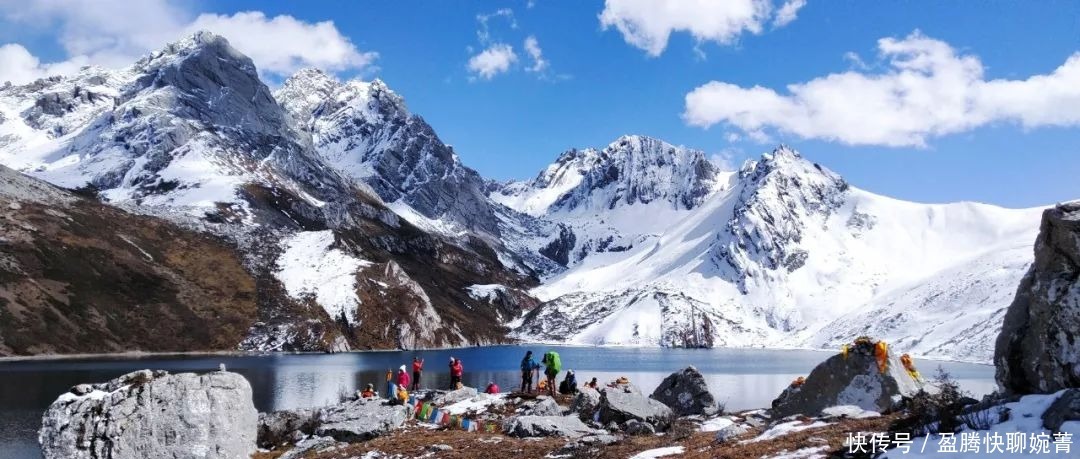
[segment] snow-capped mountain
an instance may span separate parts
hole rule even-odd
[[[380,80],[369,81],[351,80],[342,82],[319,70],[305,68],[288,79],[274,95],[299,127],[311,133],[316,151],[328,165],[375,193],[393,210],[411,223],[428,231],[452,238],[478,237],[494,248],[506,265],[530,275],[541,275],[558,270],[558,266],[534,248],[538,244],[547,243],[554,225],[508,208],[493,201],[486,195],[487,182],[475,171],[463,165],[451,147],[443,143],[432,128],[420,116],[410,113],[402,98]]]
[[[922,355],[988,361],[1001,315],[1030,260],[1040,209],[1012,210],[974,203],[928,205],[897,201],[852,187],[838,175],[783,146],[755,161],[749,161],[698,205],[650,239],[626,250],[587,258],[532,291],[547,303],[518,321],[516,335],[525,340],[566,341],[582,344],[776,346],[832,347],[862,334],[872,334],[900,343],[903,348]],[[653,218],[646,205],[636,214],[643,223]],[[559,211],[546,215],[557,220]]]
[[[986,361],[1015,286],[1030,262],[1040,209],[1012,210],[974,203],[931,205],[894,200],[853,187],[838,175],[783,146],[736,171],[723,171],[701,152],[643,136],[622,136],[604,148],[569,149],[532,180],[496,184],[462,164],[456,153],[382,81],[340,81],[318,70],[301,70],[273,94],[259,79],[253,63],[218,36],[201,32],[153,53],[122,70],[86,68],[77,74],[0,88],[0,164],[136,214],[150,214],[235,248],[255,285],[256,316],[237,345],[243,349],[296,350],[448,346],[520,340],[624,345],[831,347],[864,333],[882,337],[909,351],[929,356]],[[126,240],[103,233],[102,245]],[[29,232],[0,227],[2,237]],[[154,245],[144,238],[131,245]]]
[[[512,293],[532,282],[526,277],[505,268],[489,245],[474,238],[448,239],[416,227],[385,206],[371,189],[325,161],[315,148],[310,133],[300,128],[261,81],[252,62],[215,34],[200,32],[166,47],[119,71],[88,68],[71,77],[58,77],[0,89],[0,163],[61,186],[78,190],[134,212],[160,216],[193,229],[224,237],[243,252],[246,267],[258,282],[259,307],[257,320],[239,347],[253,349],[343,349],[361,347],[449,346],[504,341],[506,330],[500,326],[533,301],[525,294],[513,294],[496,303],[474,299],[467,290],[473,285],[501,284]]]
[[[707,160],[703,152],[669,144],[658,139],[643,136],[632,135],[620,137],[603,149],[571,149],[560,155],[557,160],[532,180],[489,187],[489,195],[494,200],[518,211],[559,224],[558,237],[540,250],[564,266],[574,266],[591,254],[626,251],[654,240],[673,222],[682,218],[716,192],[724,189],[729,175]]]

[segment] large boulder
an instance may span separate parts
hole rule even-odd
[[[1040,231],[1034,246],[1035,257],[1033,263],[1021,282],[1016,295],[1005,316],[1001,332],[997,339],[994,359],[997,383],[1010,394],[1052,393],[1062,389],[1080,387],[1080,200],[1044,210]]]
[[[555,402],[555,400],[549,397],[543,397],[543,396],[537,400],[535,404],[525,410],[525,414],[535,416],[563,416],[563,408]]]
[[[409,417],[410,411],[407,405],[392,405],[383,400],[377,399],[360,399],[322,408],[318,413],[318,426],[315,430],[315,435],[329,437],[345,442],[355,442],[368,440],[382,435],[402,426]]]
[[[295,410],[284,410],[268,413],[260,413],[258,421],[258,445],[263,448],[273,448],[285,444],[295,443],[307,436],[313,434],[315,429],[318,425],[318,411],[309,409],[299,409]]]
[[[888,412],[895,408],[904,397],[913,395],[920,390],[919,384],[906,372],[898,358],[891,352],[885,372],[881,372],[875,357],[872,344],[857,344],[852,346],[846,358],[840,354],[831,357],[814,368],[801,386],[787,388],[772,403],[773,418],[781,418],[797,414],[812,416],[821,415],[826,408],[841,405],[853,405],[867,411]]]
[[[579,390],[572,400],[570,406],[570,411],[577,414],[583,420],[592,420],[601,400],[600,392],[595,389],[584,387]]]
[[[503,422],[502,427],[504,434],[515,437],[555,437],[578,438],[586,435],[602,433],[585,425],[579,418],[572,416],[526,416],[516,416],[508,418]]]
[[[599,422],[605,425],[609,423],[623,424],[631,420],[635,420],[651,424],[658,430],[665,430],[670,424],[674,416],[671,408],[658,401],[643,395],[638,391],[628,388],[608,387],[600,390],[600,400],[597,407],[599,414]]]
[[[681,416],[698,415],[712,416],[718,414],[720,410],[715,398],[711,393],[704,377],[695,367],[691,366],[667,376],[650,396],[670,407],[676,414]]]
[[[62,395],[45,411],[39,437],[45,459],[104,459],[249,458],[256,450],[256,435],[258,414],[253,404],[251,386],[240,374],[225,372],[214,372],[201,375],[189,373],[171,375],[162,371],[140,370],[105,383],[78,385],[70,392]]]

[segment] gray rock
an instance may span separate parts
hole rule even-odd
[[[338,442],[332,438],[328,437],[316,437],[299,441],[294,448],[281,455],[278,459],[301,459],[309,452],[318,451],[337,446]]]
[[[583,387],[574,397],[571,402],[570,411],[577,414],[583,420],[587,421],[592,420],[600,401],[601,396],[597,390],[587,387]]]
[[[711,393],[704,377],[695,367],[691,366],[673,373],[664,379],[651,395],[652,398],[657,400],[672,408],[677,415],[685,416],[702,414],[708,416],[718,415],[720,410],[715,398]]]
[[[598,408],[600,422],[606,423],[613,422],[621,424],[631,420],[643,421],[651,424],[659,430],[665,430],[670,424],[675,415],[669,407],[658,401],[624,388],[606,388],[600,391],[601,397]]]
[[[355,442],[367,440],[380,436],[402,426],[408,418],[410,410],[406,405],[390,405],[381,400],[361,399],[327,407],[320,409],[318,413],[319,425],[315,430],[315,435],[331,437],[339,441],[350,442]]]
[[[189,373],[172,375],[144,370],[128,374],[106,383],[91,385],[92,389],[82,395],[71,393],[61,395],[45,412],[39,437],[45,459],[168,459],[202,457],[225,458],[248,458],[255,452],[258,414],[253,405],[250,383],[237,373],[217,372],[200,375]]]
[[[840,405],[853,405],[866,410],[885,413],[894,409],[903,397],[915,394],[919,389],[917,383],[907,374],[895,353],[891,351],[887,369],[884,373],[880,371],[871,345],[854,345],[846,358],[838,354],[829,358],[814,368],[801,387],[788,387],[772,403],[773,420],[797,414],[812,416],[820,415],[825,408]]]
[[[438,394],[434,397],[433,402],[437,405],[444,406],[463,401],[468,400],[478,395],[478,392],[476,388],[466,387],[463,388]]]
[[[1061,427],[1063,423],[1071,421],[1080,421],[1080,390],[1076,389],[1066,390],[1042,415],[1043,427],[1047,429],[1051,432],[1061,432]]]
[[[435,444],[428,447],[429,451],[434,452],[443,452],[452,451],[453,447],[449,445],[443,444]]]
[[[285,410],[269,413],[260,413],[258,423],[258,446],[265,448],[273,448],[284,444],[293,443],[305,436],[313,434],[318,424],[317,411],[308,409],[299,409],[297,410]]]
[[[733,424],[717,431],[715,435],[715,441],[722,443],[728,442],[744,434],[749,431],[749,427],[739,424]]]
[[[563,416],[563,408],[557,404],[554,400],[549,397],[539,398],[536,404],[527,410],[525,414],[535,416]]]
[[[1005,316],[1001,332],[997,338],[994,359],[997,383],[1008,393],[1017,394],[1040,393],[1052,393],[1062,389],[1080,387],[1080,296],[1080,201],[1073,201],[1044,211],[1039,235],[1036,240],[1034,261],[1021,282],[1016,295]]]
[[[636,436],[643,435],[652,435],[656,433],[656,430],[654,426],[648,423],[639,421],[635,419],[630,419],[623,427],[623,431],[628,435]]]
[[[571,416],[526,416],[507,417],[502,426],[503,432],[507,435],[515,437],[560,437],[577,438],[587,435],[600,433],[585,425],[579,418]]]

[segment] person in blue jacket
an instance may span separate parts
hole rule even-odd
[[[540,366],[531,355],[533,355],[532,351],[528,351],[522,360],[520,366],[522,380],[521,381],[521,392],[526,393],[531,393],[534,375]]]

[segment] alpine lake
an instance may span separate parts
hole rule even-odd
[[[520,383],[519,363],[527,350],[532,350],[537,361],[547,350],[559,351],[564,371],[574,369],[579,385],[595,377],[602,383],[624,376],[648,394],[669,374],[692,364],[706,376],[711,390],[729,411],[768,407],[773,399],[798,376],[804,376],[834,352],[808,350],[631,348],[627,347],[571,347],[532,345],[511,345],[439,350],[409,351],[374,351],[327,354],[155,355],[0,360],[0,457],[15,459],[41,458],[36,436],[44,410],[60,395],[76,384],[102,382],[138,369],[166,370],[171,373],[216,371],[223,363],[228,370],[244,375],[252,385],[255,407],[261,412],[304,407],[317,407],[337,402],[342,395],[354,393],[372,382],[380,393],[384,391],[386,371],[405,365],[410,369],[413,356],[424,358],[423,388],[447,388],[449,384],[448,364],[450,357],[460,358],[464,366],[463,384],[481,389],[494,380],[504,392],[516,389]],[[917,359],[914,363],[925,377],[931,377],[941,367],[960,383],[963,389],[977,398],[996,389],[993,366]]]

